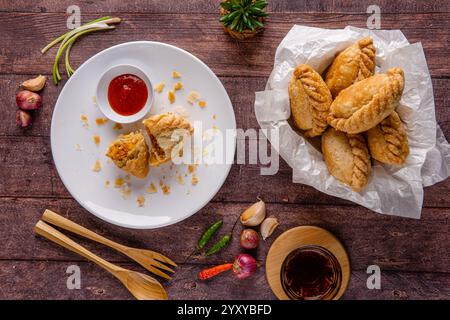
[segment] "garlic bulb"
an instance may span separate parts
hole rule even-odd
[[[279,224],[277,219],[273,217],[269,217],[262,222],[261,227],[260,229],[263,240],[266,240],[274,231]]]
[[[258,226],[264,219],[266,215],[266,208],[265,203],[261,200],[260,200],[248,208],[241,214],[240,219],[241,223],[246,226]]]

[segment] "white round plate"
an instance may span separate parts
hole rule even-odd
[[[97,54],[84,63],[67,82],[60,94],[54,109],[51,126],[51,148],[57,170],[64,184],[73,197],[87,210],[105,221],[128,228],[149,229],[170,225],[187,218],[207,204],[223,185],[231,167],[231,163],[211,164],[202,163],[197,166],[195,174],[199,181],[196,185],[192,184],[192,175],[185,164],[177,165],[165,164],[157,168],[151,168],[148,176],[144,180],[131,177],[128,181],[126,173],[119,169],[105,156],[105,152],[110,143],[121,133],[126,133],[140,128],[140,124],[124,125],[122,130],[113,129],[114,124],[110,121],[103,125],[97,125],[95,119],[104,117],[95,102],[95,91],[99,78],[107,69],[120,64],[130,64],[138,67],[148,75],[154,86],[164,81],[166,85],[163,93],[155,93],[155,100],[150,114],[183,110],[188,113],[191,123],[198,121],[202,126],[203,137],[207,136],[204,131],[223,133],[224,138],[227,129],[236,130],[235,115],[229,98],[221,82],[205,64],[190,53],[173,46],[156,42],[139,41],[121,44],[107,49]],[[196,90],[207,104],[204,108],[187,103],[186,97],[191,90]],[[168,92],[178,80],[183,83],[184,88],[176,93],[176,100],[173,105],[168,102]],[[123,188],[115,187],[116,177],[126,180],[131,192],[123,192]],[[233,160],[235,149],[235,138],[228,145],[228,158]],[[92,170],[97,159],[101,165],[101,169],[98,173]],[[156,187],[157,193],[148,193],[147,190],[152,182]],[[101,141],[98,147],[93,141],[93,135],[100,135]],[[177,71],[183,76],[179,79],[172,79],[172,71]],[[146,202],[140,207],[137,201],[138,196],[144,196]],[[170,193],[164,194],[159,182],[170,188]],[[87,127],[81,120],[82,115],[87,116],[88,123]],[[208,149],[208,142],[203,138],[202,145]]]

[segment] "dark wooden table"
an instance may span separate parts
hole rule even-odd
[[[174,279],[164,284],[172,299],[274,299],[267,284],[263,265],[252,279],[239,281],[230,276],[222,276],[208,282],[196,281],[197,272],[203,267],[231,260],[239,252],[238,227],[232,245],[221,254],[207,259],[199,255],[184,263],[203,229],[221,217],[225,220],[224,233],[230,229],[237,216],[259,196],[267,201],[269,214],[277,215],[282,224],[273,237],[261,245],[256,255],[262,264],[272,240],[283,231],[299,225],[310,224],[327,228],[338,236],[348,249],[352,267],[350,284],[344,299],[450,299],[450,179],[426,189],[422,219],[416,220],[380,215],[346,201],[323,194],[312,188],[291,182],[291,169],[283,162],[277,176],[260,176],[258,165],[234,165],[224,186],[206,207],[192,217],[175,225],[156,230],[129,230],[103,222],[81,208],[64,187],[53,165],[49,139],[52,110],[63,84],[57,87],[49,83],[43,92],[44,106],[37,116],[33,128],[24,132],[15,126],[15,96],[19,83],[32,76],[50,73],[54,54],[41,55],[39,49],[66,29],[66,7],[74,1],[0,1],[0,299],[131,299],[131,295],[112,276],[76,255],[34,235],[31,229],[45,208],[50,208],[95,231],[127,245],[150,248],[170,255],[180,265]],[[81,7],[83,22],[108,14],[125,19],[115,31],[91,35],[79,41],[72,51],[72,62],[76,67],[94,54],[108,47],[131,40],[156,40],[176,45],[196,55],[212,68],[226,87],[234,107],[239,128],[258,128],[253,109],[254,92],[263,89],[272,67],[275,50],[280,41],[294,24],[328,28],[342,28],[348,25],[365,27],[368,15],[365,10],[374,1],[292,1],[288,0],[270,1],[270,16],[266,32],[247,42],[236,42],[223,32],[218,22],[218,0],[164,1],[75,1]],[[410,42],[422,42],[433,81],[437,119],[448,140],[450,136],[450,4],[449,0],[427,1],[406,1],[380,0],[382,29],[401,29]],[[123,256],[96,244],[79,239],[81,243],[112,262],[138,270],[142,270]],[[382,269],[381,290],[368,290],[366,268],[374,263]],[[81,290],[68,290],[66,268],[73,264],[81,266]]]

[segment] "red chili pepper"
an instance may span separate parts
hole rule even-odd
[[[224,272],[233,268],[233,264],[231,263],[227,263],[225,264],[219,265],[211,268],[205,269],[199,272],[199,279],[204,280],[208,279],[215,276],[220,273]]]

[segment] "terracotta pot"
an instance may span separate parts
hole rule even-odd
[[[234,30],[229,29],[231,28],[226,27],[222,24],[224,31],[226,32],[232,37],[239,40],[246,40],[252,38],[257,34],[264,30],[264,28],[259,27],[254,29],[253,31],[249,29],[245,29],[241,32]],[[220,16],[222,16],[229,13],[229,12],[221,7],[219,11],[220,12]],[[260,22],[264,22],[264,18],[260,16],[259,20]]]

